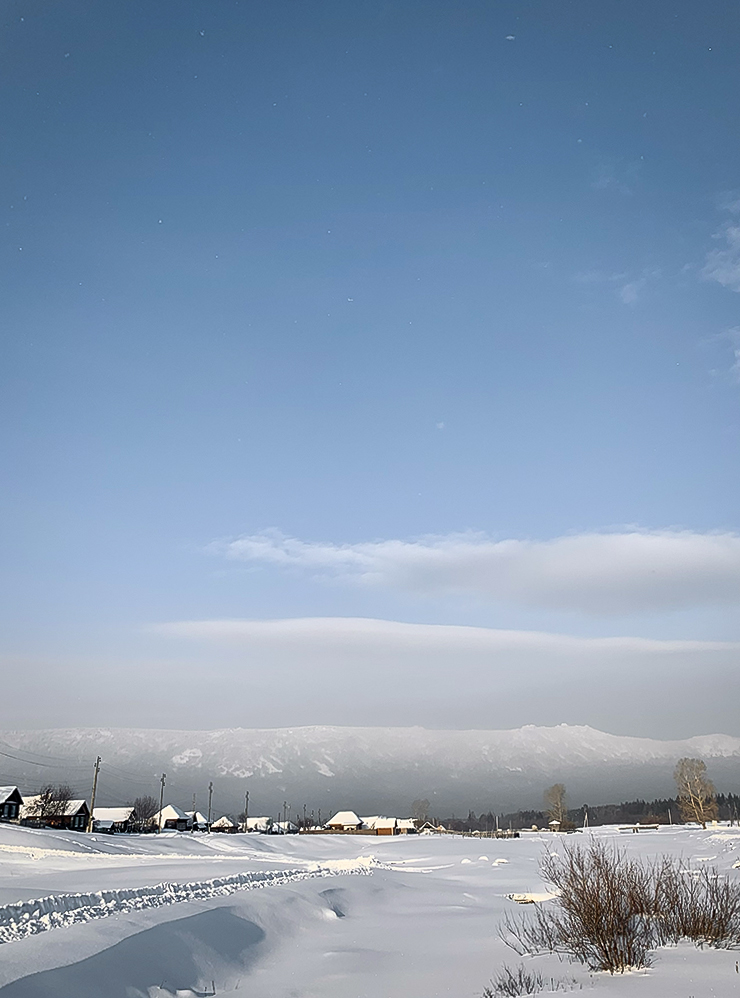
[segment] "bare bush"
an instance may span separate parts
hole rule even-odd
[[[700,945],[724,947],[740,945],[740,885],[708,868],[694,873],[682,861],[668,858],[649,865],[626,858],[623,852],[595,842],[587,848],[567,847],[562,857],[547,855],[541,863],[542,874],[558,893],[550,906],[535,909],[532,917],[507,916],[499,930],[503,940],[521,956],[550,951],[565,954],[594,970],[618,972],[650,965],[652,948],[688,938]]]
[[[705,945],[717,948],[728,948],[740,945],[740,884],[718,874],[714,868],[705,867],[698,871],[689,869],[681,860],[664,860],[655,870],[655,899],[656,929],[659,943],[676,943],[682,939],[689,939],[701,947]]]
[[[540,972],[530,970],[522,965],[513,970],[504,965],[496,976],[484,990],[481,998],[520,998],[524,996],[542,993],[547,989],[549,993],[553,993],[570,990],[575,984],[573,980],[568,981],[556,980],[552,978],[546,980]]]
[[[519,996],[533,995],[544,990],[545,984],[543,977],[539,972],[530,971],[520,965],[513,971],[505,965],[488,987],[484,989],[482,998],[519,998]]]

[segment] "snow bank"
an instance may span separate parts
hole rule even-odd
[[[360,857],[353,860],[340,860],[307,869],[279,871],[264,871],[243,873],[192,883],[162,883],[140,888],[103,891],[83,894],[59,894],[0,907],[0,943],[6,943],[56,928],[107,917],[107,916],[183,902],[219,897],[239,891],[284,884],[312,878],[369,874],[375,864],[371,857]]]

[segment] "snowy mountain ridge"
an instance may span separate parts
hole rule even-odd
[[[612,796],[662,795],[672,792],[671,773],[677,759],[685,755],[703,757],[712,770],[735,770],[740,754],[740,738],[716,733],[671,741],[609,734],[587,726],[563,724],[551,727],[529,725],[511,730],[437,730],[420,728],[311,726],[287,728],[186,731],[151,729],[80,728],[0,732],[0,780],[21,778],[30,785],[68,766],[73,774],[89,767],[98,753],[110,768],[106,783],[110,788],[120,781],[119,794],[137,779],[147,784],[158,772],[167,771],[171,785],[187,788],[216,778],[229,793],[248,780],[255,793],[271,800],[287,793],[296,798],[326,796],[385,802],[384,806],[434,795],[458,801],[493,795],[512,803],[538,796],[548,782],[565,780],[583,794],[602,796],[613,786]]]

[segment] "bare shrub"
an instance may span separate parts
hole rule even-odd
[[[504,965],[490,985],[484,989],[482,998],[517,998],[521,996],[532,995],[543,991],[545,987],[545,981],[539,972],[529,970],[520,964],[515,971]]]
[[[740,884],[718,874],[714,868],[705,867],[698,871],[689,869],[681,860],[664,860],[655,870],[655,897],[656,929],[659,943],[676,943],[682,939],[689,939],[701,946],[707,945],[716,948],[729,948],[740,945]]]
[[[536,908],[532,918],[507,916],[499,930],[502,939],[521,956],[550,951],[565,954],[594,970],[618,972],[650,965],[652,948],[688,938],[700,945],[727,947],[740,945],[740,885],[708,868],[694,873],[681,861],[667,857],[651,865],[628,859],[623,852],[595,842],[587,848],[567,847],[562,857],[547,855],[540,864],[543,876],[557,890],[557,896],[548,907]]]
[[[484,990],[481,998],[519,998],[523,996],[538,994],[546,990],[550,993],[571,990],[577,982],[571,980],[564,981],[551,978],[546,980],[539,971],[532,971],[520,964],[514,971],[505,964],[496,976]]]

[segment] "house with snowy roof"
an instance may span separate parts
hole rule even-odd
[[[0,822],[18,821],[20,810],[23,804],[23,799],[17,787],[15,786],[4,786],[0,788]]]
[[[32,795],[24,798],[19,814],[20,823],[28,825],[43,825],[51,827],[79,831],[86,830],[90,814],[88,806],[84,799],[75,799],[66,801],[52,802],[45,808],[41,795]]]
[[[288,819],[284,821],[280,820],[273,823],[272,832],[276,834],[296,834],[300,831],[298,825]]]
[[[191,819],[185,811],[172,804],[167,804],[158,812],[152,817],[152,824],[162,830],[188,831],[191,827]]]
[[[261,816],[259,817],[249,817],[246,821],[246,828],[247,832],[255,832],[264,834],[269,833],[273,823],[273,819],[268,816]]]
[[[237,826],[228,816],[224,815],[216,821],[211,824],[211,832],[232,833],[237,833]]]
[[[347,810],[338,812],[327,822],[325,827],[332,830],[349,832],[359,830],[363,825],[363,821],[355,812]]]
[[[206,817],[200,812],[196,810],[197,811],[186,811],[185,813],[191,822],[191,828],[196,831],[208,831],[208,822]]]
[[[95,807],[93,811],[93,827],[95,831],[113,832],[127,832],[132,830],[136,817],[134,805],[129,805],[122,807]]]

